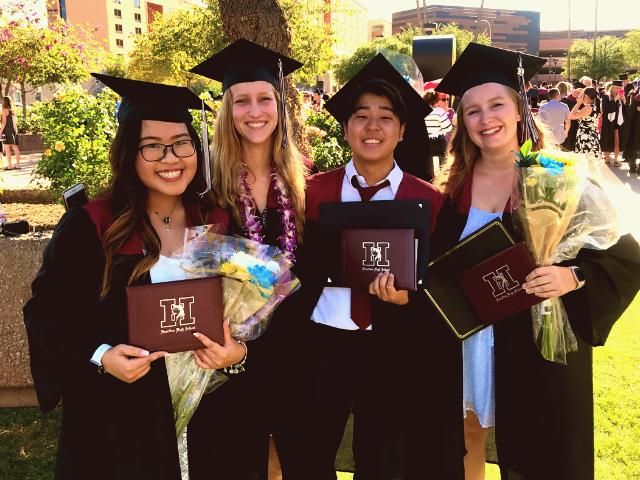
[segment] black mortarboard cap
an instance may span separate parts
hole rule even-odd
[[[543,58],[523,53],[474,43],[470,43],[465,49],[439,84],[435,90],[441,92],[460,97],[470,88],[487,83],[498,83],[519,91],[519,80],[518,76],[519,58],[522,58],[523,77],[525,82],[532,78],[547,61]]]
[[[324,106],[335,119],[342,123],[347,121],[351,114],[353,107],[352,103],[355,99],[353,97],[354,92],[363,84],[374,79],[382,79],[393,85],[399,92],[409,112],[414,112],[423,118],[428,114],[430,110],[427,104],[405,79],[381,53],[379,53],[336,93],[326,102]]]
[[[190,123],[192,119],[189,109],[200,110],[203,104],[200,98],[187,88],[135,80],[96,73],[90,74],[123,97],[118,112],[118,121],[122,122],[128,119],[140,119]]]
[[[301,67],[302,63],[245,39],[239,39],[211,57],[194,67],[190,71],[222,83],[223,92],[233,85],[238,83],[258,81],[267,81],[279,89],[279,61],[282,61],[282,75],[286,76]]]
[[[576,80],[572,83],[572,87],[575,89],[582,88],[586,88],[586,85],[581,82]]]
[[[621,80],[614,80],[612,83],[612,85],[622,87],[623,85],[623,81]]]
[[[385,80],[397,89],[406,106],[408,114],[403,140],[399,142],[394,153],[394,157],[401,169],[420,178],[430,180],[432,175],[432,168],[426,159],[431,159],[427,133],[424,119],[431,110],[427,104],[408,82],[380,52],[355,75],[336,93],[323,105],[335,119],[342,123],[346,122],[352,114],[354,98],[354,94],[359,87],[370,80],[379,79]]]
[[[447,93],[461,98],[468,89],[488,83],[498,83],[511,88],[518,92],[522,98],[524,106],[524,113],[521,143],[530,138],[536,144],[539,136],[527,98],[525,85],[540,69],[547,61],[543,58],[510,50],[487,46],[476,43],[470,43],[463,52],[437,87],[436,91]]]

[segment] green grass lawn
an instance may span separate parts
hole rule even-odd
[[[617,480],[640,479],[640,334],[637,329],[640,319],[640,294],[614,328],[606,346],[594,350],[594,367],[596,479]],[[42,415],[36,408],[0,408],[0,479],[43,480],[52,478],[60,416],[59,409],[48,415]],[[498,468],[488,464],[487,480],[499,480]],[[339,473],[338,480],[347,480],[352,478],[351,474]]]

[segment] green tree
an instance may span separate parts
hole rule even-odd
[[[636,67],[640,67],[640,30],[635,30],[626,33],[625,38],[623,41],[623,50],[626,63],[630,66]]]
[[[0,78],[4,80],[4,94],[6,95],[12,85],[18,85],[24,100],[26,93],[46,84],[76,82],[87,77],[90,69],[95,68],[99,62],[100,54],[96,43],[90,39],[87,31],[81,27],[70,27],[63,20],[51,23],[47,29],[40,28],[34,23],[12,21],[0,27]],[[23,116],[26,116],[26,105],[23,101]]]
[[[592,41],[580,39],[573,42],[569,52],[571,60],[572,77],[580,77],[586,75],[598,80],[605,78],[613,78],[625,70],[625,56],[623,50],[623,44],[622,40],[612,36],[604,36],[597,39],[596,46],[596,52],[595,63],[593,55],[594,50]],[[564,69],[563,75],[568,74]]]
[[[424,30],[418,27],[408,27],[392,37],[384,37],[376,39],[358,48],[351,56],[341,59],[336,65],[334,73],[339,83],[345,83],[350,79],[379,52],[384,52],[386,56],[391,56],[395,53],[411,56],[414,37],[424,35]],[[453,23],[439,26],[434,30],[434,35],[453,35],[456,39],[456,55],[459,56],[464,49],[473,39],[473,33],[466,31]],[[486,34],[481,33],[478,38],[478,43],[489,45],[490,41]],[[404,68],[391,60],[396,68]]]
[[[229,43],[228,36],[223,28],[218,0],[209,0],[206,8],[197,7],[187,10],[179,10],[170,15],[159,17],[153,22],[153,28],[146,34],[138,37],[126,71],[131,78],[142,79],[162,83],[188,85],[198,90],[205,84],[210,89],[213,84],[188,72],[188,70],[221,49]],[[291,34],[291,55],[305,65],[291,76],[295,83],[315,84],[315,77],[329,68],[331,59],[331,37],[325,30],[321,19],[326,7],[322,0],[278,0],[287,21],[288,28]],[[268,41],[269,36],[262,32],[263,42]],[[256,36],[254,31],[248,39]]]
[[[178,10],[172,14],[156,18],[149,32],[137,38],[127,68],[127,75],[131,78],[160,83],[195,86],[212,83],[204,81],[201,77],[189,73],[189,69],[225,46],[226,42],[223,32],[219,12],[212,2],[210,8],[195,7],[191,9]]]

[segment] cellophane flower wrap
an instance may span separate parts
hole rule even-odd
[[[300,282],[291,272],[292,263],[278,248],[242,238],[216,234],[206,225],[186,229],[185,244],[181,253],[177,255],[188,278],[222,277],[224,316],[229,322],[231,335],[238,340],[247,341],[255,339],[264,333],[274,310],[284,299],[298,288]],[[172,394],[176,432],[179,437],[188,423],[204,394],[212,392],[229,378],[221,371],[200,368],[195,362],[191,352],[169,354],[166,359],[168,366],[168,379]]]
[[[576,258],[580,248],[607,249],[620,239],[620,225],[616,211],[599,182],[600,161],[583,155],[544,149],[534,153],[529,139],[517,154],[516,166],[518,173],[515,187],[511,198],[514,228],[524,239],[534,259],[539,266],[548,266]],[[531,307],[534,341],[544,359],[566,365],[566,354],[577,350],[577,341],[560,297],[553,297]]]

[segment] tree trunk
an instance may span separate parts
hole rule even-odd
[[[26,97],[26,88],[25,84],[21,82],[20,85],[21,96],[22,102],[22,119],[26,119],[27,114]]]
[[[258,44],[287,56],[291,56],[291,34],[284,13],[277,0],[218,0],[220,15],[225,34],[230,43],[243,38]],[[285,84],[288,108],[292,124],[293,140],[297,146],[304,154],[308,154],[310,150],[305,138],[305,127],[300,118],[300,104],[295,86],[289,77],[285,77]]]

